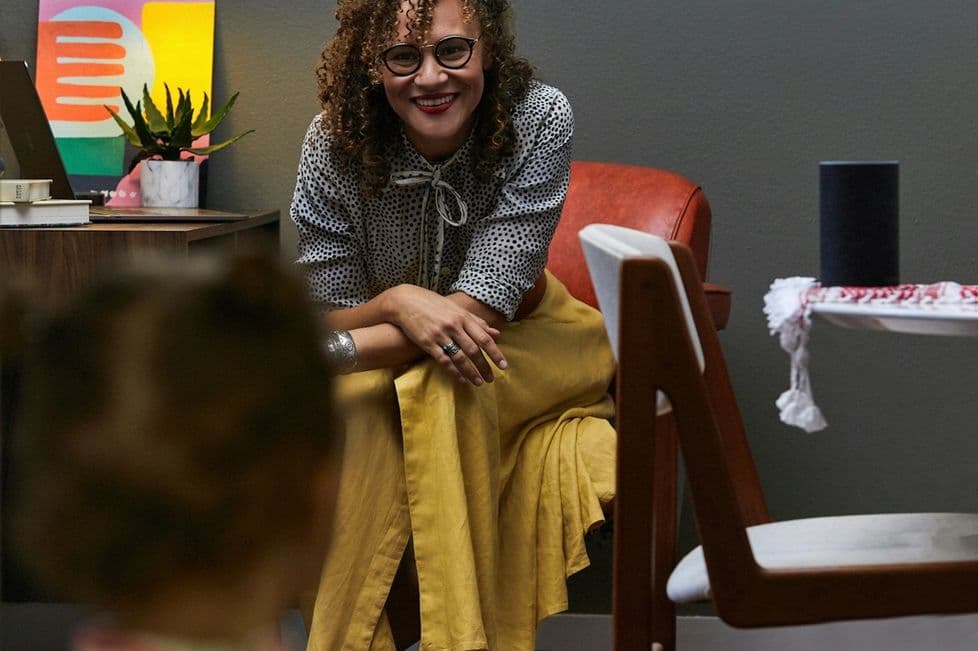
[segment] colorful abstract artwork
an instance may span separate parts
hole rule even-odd
[[[99,190],[109,194],[114,205],[138,204],[138,185],[126,180],[126,142],[103,105],[109,105],[126,117],[119,87],[134,101],[142,97],[142,87],[146,83],[155,102],[165,104],[164,82],[172,89],[190,89],[196,106],[200,104],[204,92],[211,93],[215,7],[215,0],[39,0],[39,12],[36,85],[75,190]]]

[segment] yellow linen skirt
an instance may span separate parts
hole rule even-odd
[[[613,496],[616,437],[609,422],[614,410],[607,389],[614,372],[614,361],[599,312],[573,298],[556,278],[549,276],[547,290],[538,308],[528,318],[505,325],[498,342],[510,366],[491,383],[478,387],[456,382],[430,358],[400,370],[388,369],[352,374],[341,379],[339,400],[347,430],[333,541],[325,562],[310,628],[309,651],[385,651],[394,647],[384,608],[391,584],[408,540],[412,536],[419,582],[423,651],[533,651],[538,620],[567,608],[566,577],[589,564],[582,535],[604,520],[601,505]]]

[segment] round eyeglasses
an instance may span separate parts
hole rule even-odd
[[[423,57],[422,49],[433,48],[436,61],[444,68],[453,69],[460,69],[468,63],[472,56],[474,46],[480,38],[472,38],[461,36],[447,36],[434,43],[421,46],[410,43],[401,43],[393,45],[382,52],[381,57],[388,70],[396,76],[407,76],[415,73],[420,69]]]

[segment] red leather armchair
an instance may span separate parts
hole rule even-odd
[[[584,227],[592,223],[609,223],[645,231],[667,239],[680,241],[692,249],[701,277],[706,277],[710,238],[711,210],[703,191],[698,185],[675,173],[655,168],[606,162],[574,161],[571,166],[570,184],[561,219],[551,244],[548,268],[580,300],[597,307],[596,300],[577,234]],[[706,284],[708,303],[717,329],[723,328],[728,320],[730,308],[730,292],[722,287]]]
[[[678,523],[678,453],[675,421],[670,413],[656,418],[656,437],[642,436],[619,440],[614,533],[613,602],[616,648],[632,648],[622,642],[655,629],[661,631],[659,640],[671,649],[675,638],[675,607],[665,592],[665,583],[675,564]],[[644,231],[689,245],[700,277],[706,277],[712,212],[701,187],[682,176],[662,169],[603,162],[574,161],[571,166],[570,186],[560,222],[551,245],[548,267],[575,297],[597,308],[596,298],[577,232],[591,223],[608,223]],[[716,329],[725,327],[730,313],[730,292],[719,286],[704,284],[708,308]],[[641,391],[642,387],[623,387],[620,374],[616,388],[616,402],[620,408],[623,391]],[[622,466],[622,457],[629,459],[627,466]]]

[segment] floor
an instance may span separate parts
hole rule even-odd
[[[822,651],[829,648],[833,651],[971,651],[978,649],[978,616],[950,616],[946,617],[917,617],[759,630],[734,630],[713,617],[682,617],[678,627],[679,648],[683,651]],[[56,604],[0,604],[0,650],[5,651],[66,651],[69,647],[70,631],[87,617],[87,613],[78,607]],[[610,651],[610,617],[606,615],[568,615],[556,616],[542,623],[538,636],[538,651]],[[299,612],[293,612],[282,620],[283,641],[290,651],[303,651],[305,644],[305,634]]]
[[[71,634],[74,629],[87,620],[90,615],[89,611],[78,606],[63,604],[1,603],[0,608],[0,651],[67,651],[70,647]],[[301,651],[305,649],[306,639],[302,619],[298,611],[292,611],[282,620],[282,636],[285,647],[290,651]]]

